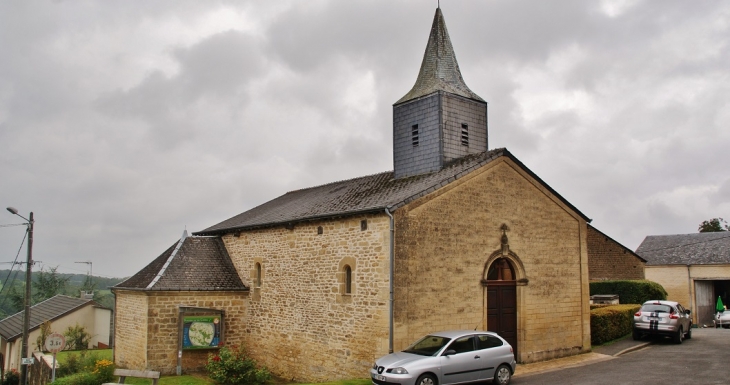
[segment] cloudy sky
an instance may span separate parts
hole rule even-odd
[[[124,277],[135,273],[176,241],[185,229],[196,232],[294,189],[392,170],[392,104],[409,91],[416,78],[436,6],[436,0],[280,1],[5,1],[0,4],[0,206],[35,213],[34,269],[56,267],[64,273],[86,273],[89,266],[75,262],[92,261],[93,275]],[[646,235],[694,233],[702,220],[720,216],[730,219],[730,172],[727,165],[730,137],[730,3],[726,1],[589,1],[441,0],[441,6],[463,75],[470,88],[489,102],[490,148],[505,147],[592,220],[594,226],[634,250]],[[25,257],[24,226],[5,226],[23,221],[3,210],[0,222],[0,269],[9,268],[17,253]]]

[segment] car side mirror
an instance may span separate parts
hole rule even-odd
[[[453,349],[449,349],[445,351],[442,355],[443,356],[447,356],[456,354],[456,351]]]
[[[692,310],[686,309],[685,312],[685,314],[690,315],[691,311]]]

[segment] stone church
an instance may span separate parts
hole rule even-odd
[[[139,272],[113,288],[116,297],[114,361],[118,367],[158,370],[168,374],[200,370],[211,352],[220,344],[245,346],[252,357],[282,378],[311,381],[366,377],[375,358],[400,349],[429,332],[450,329],[483,329],[498,332],[513,345],[518,362],[526,363],[590,351],[588,233],[590,220],[504,148],[488,149],[487,103],[467,87],[462,77],[441,10],[437,8],[418,78],[412,89],[393,105],[393,171],[293,191],[179,240]]]

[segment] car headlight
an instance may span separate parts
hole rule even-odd
[[[405,368],[401,367],[397,367],[399,368],[394,368],[391,372],[391,373],[396,374],[408,374],[408,372]]]

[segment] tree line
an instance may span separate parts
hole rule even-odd
[[[114,297],[109,288],[124,280],[124,278],[113,278],[99,277],[82,274],[66,274],[58,272],[58,267],[45,267],[40,270],[32,272],[31,281],[31,306],[59,294],[77,297],[81,296],[81,291],[93,292],[93,299],[105,307],[114,308]],[[23,310],[25,293],[25,273],[20,270],[0,270],[0,320]]]

